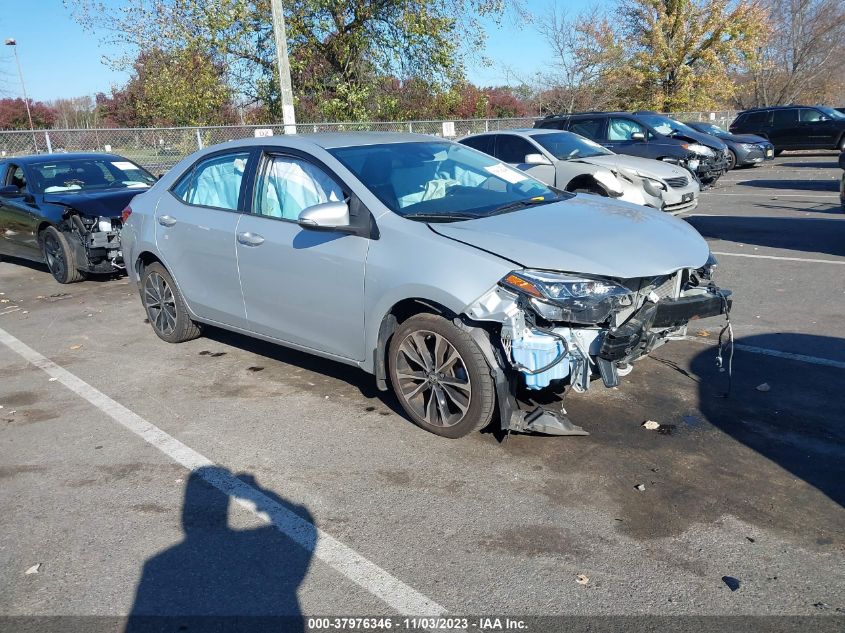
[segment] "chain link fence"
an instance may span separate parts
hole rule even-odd
[[[231,140],[259,136],[281,135],[285,133],[285,125],[245,125],[235,126],[107,129],[101,128],[68,130],[0,131],[0,156],[4,157],[44,153],[83,152],[105,152],[121,155],[156,173],[167,170],[184,157],[198,149]],[[459,138],[469,134],[516,128],[533,127],[536,117],[519,118],[384,122],[311,123],[295,125],[297,134],[356,131],[406,132],[434,135],[450,138]],[[725,128],[734,117],[736,112],[690,112],[672,114],[678,120],[711,121]]]

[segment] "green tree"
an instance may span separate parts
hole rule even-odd
[[[623,37],[630,55],[627,67],[618,69],[629,74],[631,85],[623,96],[631,107],[651,108],[663,111],[675,111],[707,109],[730,98],[735,90],[730,77],[731,70],[738,64],[754,56],[766,29],[765,13],[755,0],[622,0],[620,4]]]
[[[463,60],[467,51],[479,50],[485,36],[478,19],[503,14],[507,0],[351,0],[342,3],[334,0],[290,0],[284,3],[295,97],[299,108],[310,103],[315,115],[330,119],[362,119],[380,110],[378,84],[383,78],[420,79],[445,87],[463,75]],[[103,4],[103,0],[65,0],[83,25],[106,34],[107,41],[168,51],[172,48],[198,50],[225,69],[227,84],[245,104],[262,102],[273,119],[280,115],[270,0],[157,0]],[[126,67],[127,59],[114,59],[114,65]]]

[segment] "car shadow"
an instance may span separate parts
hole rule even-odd
[[[835,160],[834,160],[830,162],[795,162],[779,163],[777,167],[807,168],[820,169],[835,169],[839,168],[839,163]]]
[[[51,276],[49,269],[45,263],[37,262],[31,260],[5,255],[0,255],[0,262],[4,262],[23,267]],[[116,271],[109,273],[103,273],[91,274],[90,272],[84,281],[98,282],[98,283],[110,281],[126,276],[126,273],[122,271]]]
[[[307,509],[289,502],[272,491],[260,487],[251,475],[235,475],[218,466],[203,466],[191,472],[186,484],[181,515],[184,538],[145,562],[125,629],[125,633],[149,633],[167,631],[305,631],[297,591],[308,570],[317,537],[317,530]],[[298,541],[310,544],[304,547],[271,524],[245,529],[234,529],[228,523],[229,507],[235,494],[250,496],[245,500],[254,503],[258,511],[295,527]]]
[[[685,219],[702,235],[707,238],[761,246],[814,253],[822,253],[837,256],[845,256],[845,219],[835,219],[802,217],[796,218],[741,216],[717,216],[691,216]]]
[[[391,390],[382,392],[377,387],[373,376],[356,367],[320,357],[315,355],[261,340],[253,337],[206,325],[203,330],[203,336],[211,340],[302,369],[346,383],[355,388],[368,400],[377,400],[394,413],[408,419]]]
[[[741,348],[736,351],[734,362],[733,393],[726,396],[726,376],[715,367],[712,347],[698,354],[691,360],[690,371],[698,380],[699,410],[710,424],[814,487],[841,506],[845,505],[845,419],[840,408],[830,406],[841,398],[841,389],[837,386],[845,375],[844,369],[823,367],[813,372],[806,371],[807,365],[797,361],[750,353]],[[803,349],[818,349],[845,344],[841,339],[807,334],[791,334],[792,342],[800,344]],[[771,345],[770,337],[765,335],[742,337],[735,342],[741,346],[764,348]],[[826,376],[830,380],[818,380]]]
[[[755,179],[736,183],[738,186],[771,189],[776,190],[806,191],[829,192],[837,193],[839,190],[839,179],[791,179],[787,180],[775,179]]]

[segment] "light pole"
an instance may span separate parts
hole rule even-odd
[[[277,62],[279,74],[284,130],[285,134],[296,134],[295,116],[292,91],[285,25],[283,6],[283,0],[271,0],[272,17],[277,54]]]
[[[23,98],[27,114],[30,130],[32,134],[33,141],[36,153],[38,152],[38,146],[31,114],[23,76],[16,45],[16,40],[12,38],[5,39],[5,45],[10,46],[13,48],[15,58],[23,92]]]

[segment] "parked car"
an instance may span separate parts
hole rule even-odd
[[[843,170],[843,175],[841,180],[840,189],[840,196],[841,206],[844,213],[845,211],[845,150],[839,155],[839,165]]]
[[[598,367],[605,385],[614,386],[635,360],[674,337],[682,336],[690,319],[721,314],[729,308],[728,294],[711,281],[714,261],[704,240],[688,223],[655,210],[615,200],[561,192],[493,158],[452,141],[421,135],[378,133],[337,133],[238,140],[200,150],[176,165],[147,192],[133,199],[122,234],[129,278],[136,282],[152,328],[160,338],[173,344],[198,337],[204,324],[211,324],[362,368],[375,375],[380,390],[390,384],[406,414],[419,426],[444,437],[459,437],[488,424],[498,409],[503,430],[565,434],[584,433],[557,410],[520,410],[514,396],[515,387],[559,388],[567,381],[575,391],[588,391],[592,372]]]
[[[732,134],[753,134],[766,138],[774,145],[776,155],[785,150],[832,149],[845,150],[845,115],[837,110],[823,106],[772,106],[741,111],[729,127]]]
[[[574,132],[597,142],[619,154],[638,156],[678,164],[686,168],[697,177],[702,186],[711,186],[728,168],[727,146],[721,141],[709,135],[698,132],[664,115],[651,112],[587,112],[587,113],[553,115],[535,122],[535,128],[558,129]]]
[[[839,107],[835,108],[835,110],[841,113],[845,114],[845,107]]]
[[[726,144],[729,151],[729,170],[738,167],[745,167],[754,166],[768,160],[774,160],[774,146],[765,138],[752,135],[737,135],[729,133],[713,123],[705,122],[685,122],[686,125],[700,132],[714,136]]]
[[[9,158],[0,161],[0,254],[45,263],[58,283],[70,283],[82,280],[90,273],[107,273],[123,270],[123,260],[120,237],[122,211],[136,194],[147,189],[155,182],[155,178],[143,168],[123,157],[111,154],[67,153],[59,155],[47,154]]]
[[[617,154],[590,140],[573,133],[546,129],[516,129],[468,136],[458,142],[486,153],[527,173],[547,184],[566,191],[599,195],[647,206],[673,213],[693,210],[698,204],[699,185],[686,169],[664,162]]]

